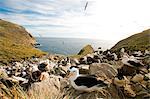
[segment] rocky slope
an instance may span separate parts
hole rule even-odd
[[[1,18],[0,21],[0,63],[5,63],[9,62],[13,60],[19,60],[23,58],[28,58],[32,56],[38,56],[42,54],[45,54],[39,50],[34,48],[33,46],[36,42],[33,36],[25,30],[25,28],[16,24],[2,20]]]
[[[127,50],[133,51],[134,50],[142,50],[142,51],[146,49],[150,50],[150,29],[146,30],[140,33],[135,34],[127,38],[120,41],[114,46],[111,48],[111,50],[117,52],[118,51],[123,47]]]

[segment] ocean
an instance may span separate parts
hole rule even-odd
[[[37,36],[36,41],[42,45],[38,47],[40,48],[38,49],[40,49],[47,52],[57,54],[69,55],[76,54],[86,45],[89,44],[95,49],[99,48],[97,47],[102,47],[103,50],[105,50],[110,48],[116,43],[112,41],[103,40],[93,39],[89,39],[73,38],[59,38],[43,37],[38,37]]]

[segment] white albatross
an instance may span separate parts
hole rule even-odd
[[[70,72],[68,76],[68,77],[73,88],[75,88],[77,90],[87,92],[98,91],[102,92],[100,91],[105,91],[103,88],[109,87],[107,86],[109,85],[103,82],[105,81],[97,80],[95,76],[91,75],[81,75],[80,76],[79,71],[78,69],[74,67],[70,67],[69,72]]]

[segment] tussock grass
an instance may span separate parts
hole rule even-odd
[[[47,53],[41,51],[37,49],[32,46],[36,42],[34,37],[29,33],[25,30],[25,28],[19,25],[6,21],[0,19],[0,64],[3,63],[7,63],[15,60],[16,61],[20,61],[21,59],[25,59],[29,58],[33,56],[37,56],[37,57]]]
[[[104,92],[105,95],[104,96],[101,92],[97,91],[88,93],[75,90],[75,89],[70,86],[69,88],[63,88],[63,90],[56,89],[58,88],[51,83],[53,82],[43,82],[45,83],[41,82],[43,83],[37,83],[32,86],[31,87],[28,92],[23,91],[21,87],[17,86],[14,86],[14,87],[10,89],[6,88],[5,89],[1,87],[0,90],[0,98],[5,99],[12,99],[10,98],[17,99],[97,99],[101,98],[106,99],[111,99],[115,97],[117,97],[119,99],[119,97],[117,93],[118,92],[114,93],[114,97],[112,93],[112,92],[116,91],[115,89],[111,88],[113,89],[108,89],[107,88],[108,92]],[[61,86],[63,86],[62,84]]]
[[[136,34],[133,35],[127,38],[120,41],[114,46],[111,48],[111,51],[115,52],[119,52],[122,47],[123,49],[123,47],[128,51],[132,51],[139,50],[143,51],[147,49],[150,50],[150,29],[146,30],[140,33]]]
[[[27,45],[13,43],[9,40],[5,38],[0,38],[0,62],[3,63],[7,63],[15,60],[16,61],[20,61],[21,59],[25,59],[29,58],[33,56],[37,56],[37,57],[47,54],[46,52],[43,52],[37,49]]]
[[[18,85],[14,85],[13,87],[9,88],[8,89],[5,85],[1,84],[0,85],[0,99],[2,98],[3,99],[12,99],[10,98],[17,99],[27,99],[27,95],[25,91],[23,91],[23,89]]]

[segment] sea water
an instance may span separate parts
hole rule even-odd
[[[115,44],[113,41],[102,40],[94,39],[89,39],[73,38],[59,38],[43,37],[38,37],[36,38],[37,42],[41,44],[41,46],[39,46],[39,50],[40,49],[47,52],[51,53],[60,54],[66,55],[77,54],[82,48],[88,44],[90,44],[95,50],[99,47],[100,47],[104,50],[109,49]]]

